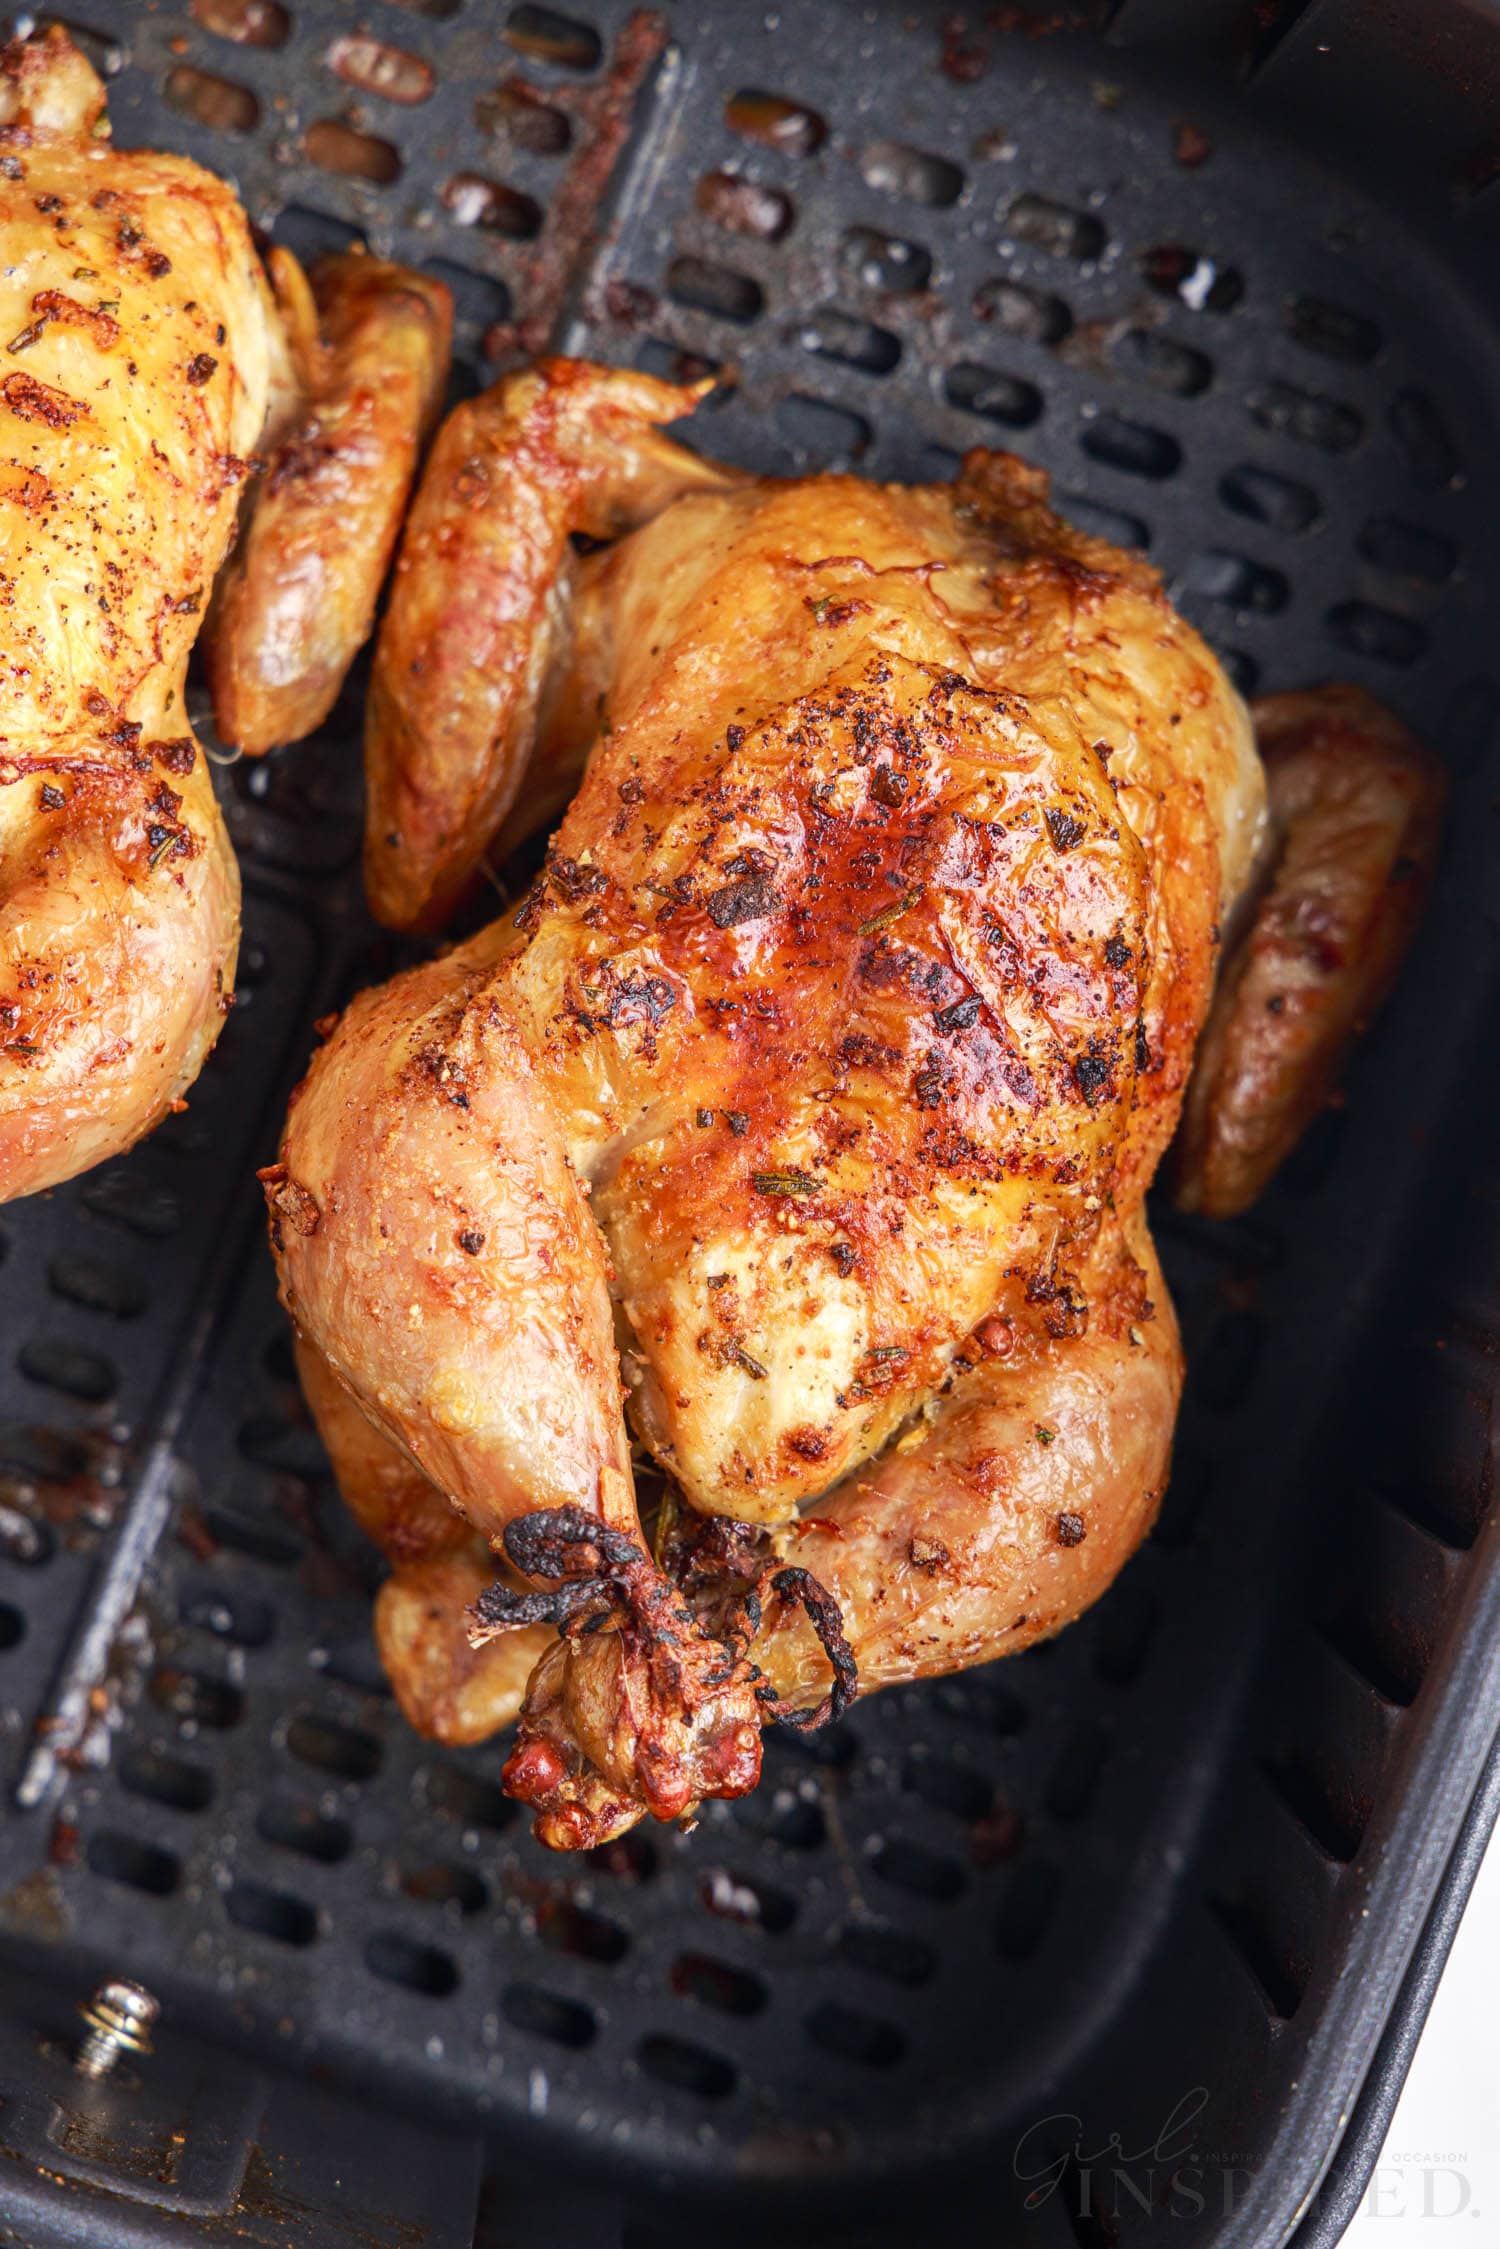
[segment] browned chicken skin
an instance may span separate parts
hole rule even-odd
[[[1272,850],[1241,935],[1227,953],[1198,1055],[1176,1155],[1175,1192],[1180,1205],[1223,1219],[1250,1206],[1328,1098],[1349,1046],[1386,995],[1422,910],[1438,849],[1446,781],[1435,759],[1371,696],[1353,686],[1265,697],[1254,708],[1257,741],[1267,770]]]
[[[238,934],[238,874],[182,704],[188,652],[233,527],[240,485],[264,418],[276,358],[275,318],[240,206],[226,186],[183,158],[111,148],[100,80],[57,29],[0,56],[0,331],[9,339],[0,377],[0,564],[7,660],[0,678],[0,1201],[58,1183],[132,1143],[192,1084],[230,1003]]]
[[[446,286],[411,269],[354,252],[320,261],[308,281],[289,252],[270,252],[270,275],[289,344],[290,382],[275,404],[265,462],[237,548],[219,580],[205,636],[216,728],[225,741],[254,756],[311,734],[329,714],[350,665],[372,629],[377,598],[395,545],[421,450],[442,402],[451,351],[452,301]]]
[[[972,455],[954,488],[901,489],[834,476],[787,484],[712,476],[652,431],[694,399],[643,379],[554,363],[505,385],[489,412],[511,430],[511,519],[549,527],[505,550],[506,609],[488,619],[488,714],[444,849],[476,857],[525,767],[598,736],[583,784],[521,914],[352,1005],[300,1088],[267,1189],[286,1302],[366,1414],[539,1588],[483,1595],[478,1628],[550,1618],[565,1628],[534,1673],[508,1778],[553,1844],[576,1845],[754,1784],[762,1719],[842,1699],[850,1649],[866,1686],[958,1668],[1054,1632],[1100,1591],[1148,1526],[1165,1478],[1182,1364],[1142,1211],[1144,1189],[1172,1132],[1213,979],[1213,930],[1256,854],[1263,789],[1243,706],[1147,569],[1052,517],[1038,476],[999,456]],[[724,1519],[724,1540],[664,1577],[639,1541],[620,1375],[634,1425],[699,1521]],[[573,570],[571,613],[548,616],[547,591],[579,515],[638,528]],[[454,889],[419,817],[415,910]],[[427,476],[456,474],[440,437]]]
[[[487,1738],[517,1715],[529,1674],[554,1637],[545,1627],[521,1628],[476,1646],[465,1628],[465,1612],[496,1577],[497,1561],[483,1538],[403,1452],[377,1431],[324,1362],[300,1339],[296,1351],[298,1377],[344,1498],[359,1525],[392,1565],[375,1603],[375,1643],[405,1716],[418,1731],[445,1744],[459,1745]]]

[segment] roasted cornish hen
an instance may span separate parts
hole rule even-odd
[[[191,1087],[231,1005],[238,936],[239,876],[183,699],[189,654],[265,442],[270,466],[216,605],[211,637],[220,716],[229,737],[255,749],[304,733],[325,714],[370,623],[425,429],[446,378],[450,313],[444,285],[365,257],[341,257],[307,283],[287,251],[272,252],[273,297],[233,190],[185,158],[112,148],[100,79],[57,27],[0,53],[0,318],[7,341],[0,384],[0,592],[7,659],[0,673],[0,1201],[56,1184],[133,1144]]]
[[[785,482],[718,471],[656,433],[697,396],[636,376],[554,361],[504,382],[439,438],[399,563],[370,715],[372,896],[388,920],[430,927],[464,887],[497,828],[588,764],[530,895],[480,936],[354,1001],[311,1065],[266,1184],[285,1300],[301,1333],[334,1462],[397,1564],[381,1644],[408,1711],[437,1731],[472,1738],[458,1707],[509,1714],[517,1640],[539,1649],[506,1778],[550,1844],[578,1847],[755,1784],[762,1722],[821,1718],[861,1690],[981,1663],[1054,1633],[1102,1591],[1149,1527],[1166,1479],[1183,1362],[1143,1203],[1177,1123],[1231,908],[1256,869],[1296,867],[1268,838],[1263,772],[1244,705],[1146,565],[1062,523],[1038,474],[1006,456],[972,453],[953,486],[902,488],[834,475]],[[461,1598],[430,1575],[430,1496],[458,1508]],[[634,1460],[648,1455],[668,1483],[652,1553],[638,1523]],[[476,1599],[481,1537],[506,1559]]]

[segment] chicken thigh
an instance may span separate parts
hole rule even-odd
[[[824,1714],[863,1686],[960,1668],[1052,1634],[1100,1592],[1149,1525],[1166,1477],[1182,1359],[1142,1200],[1174,1126],[1213,979],[1218,928],[1257,855],[1264,782],[1241,701],[1146,566],[1061,523],[1037,473],[1002,455],[971,454],[953,487],[899,488],[833,475],[786,483],[713,473],[654,433],[697,395],[610,371],[553,362],[504,384],[486,409],[508,432],[507,496],[439,440],[412,526],[450,511],[505,595],[486,615],[486,707],[461,756],[426,768],[399,712],[375,716],[425,794],[423,819],[391,832],[401,918],[424,920],[530,776],[594,743],[583,782],[523,907],[449,955],[354,1001],[311,1066],[265,1181],[285,1301],[304,1336],[375,1427],[533,1582],[491,1586],[476,1604],[477,1634],[560,1624],[529,1685],[507,1785],[534,1805],[544,1841],[575,1847],[754,1784],[763,1719]],[[640,1536],[629,1428],[681,1495],[654,1561]],[[377,668],[400,703],[401,577]],[[604,523],[627,536],[568,562],[567,534]]]

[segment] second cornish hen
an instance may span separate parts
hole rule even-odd
[[[414,920],[450,876],[425,877],[420,854],[479,853],[462,824],[482,800],[488,822],[582,743],[594,744],[583,782],[524,906],[461,948],[355,1000],[315,1060],[266,1183],[285,1298],[304,1338],[382,1436],[524,1573],[479,1595],[476,1634],[550,1626],[506,1776],[550,1844],[576,1847],[754,1785],[765,1718],[818,1716],[863,1689],[978,1663],[1052,1634],[1100,1592],[1148,1528],[1166,1477],[1182,1360],[1142,1201],[1175,1124],[1213,979],[1219,923],[1257,854],[1264,782],[1243,704],[1145,565],[1072,530],[1048,510],[1042,477],[1003,455],[971,454],[953,487],[894,488],[834,474],[785,483],[711,470],[655,433],[697,396],[636,376],[554,362],[504,384],[412,521],[443,514],[459,583],[486,573],[489,706],[430,794],[403,877]],[[630,1429],[666,1472],[675,1495],[653,1560],[637,1521]],[[577,559],[569,532],[609,525],[617,543]]]

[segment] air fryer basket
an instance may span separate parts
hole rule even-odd
[[[487,0],[81,0],[72,26],[108,74],[117,137],[183,149],[236,179],[255,218],[304,254],[361,236],[440,272],[458,296],[463,388],[543,342],[658,371],[724,371],[692,442],[758,468],[941,478],[972,444],[1006,445],[1047,466],[1066,512],[1149,555],[1247,689],[1352,676],[1395,704],[1452,767],[1452,827],[1431,913],[1398,991],[1330,1113],[1251,1219],[1158,1223],[1192,1358],[1172,1489],[1158,1531],[1102,1606],[1053,1646],[984,1672],[872,1699],[829,1734],[771,1742],[759,1794],[569,1862],[540,1851],[497,1785],[503,1745],[452,1755],[411,1735],[384,1688],[368,1635],[373,1560],[346,1522],[296,1392],[253,1183],[319,1016],[398,959],[360,901],[358,680],[321,741],[222,776],[247,891],[239,1002],[188,1109],[127,1160],[0,1214],[0,1779],[0,1926],[9,1993],[0,2043],[0,2239],[463,2243],[486,2168],[486,2240],[658,2247],[708,2222],[719,2238],[962,2239],[1095,2249],[1164,2225],[1184,2249],[1333,2239],[1425,2002],[1421,1972],[1392,2015],[1500,1719],[1500,1586],[1490,1488],[1500,1235],[1495,1039],[1500,481],[1493,470],[1500,12],[1472,0],[1121,0],[1113,7],[996,6],[962,18],[906,0],[489,5]],[[103,1971],[136,1975],[164,2001],[158,2056],[84,2102],[58,2057],[71,2004]],[[1316,2195],[1383,2034],[1381,2089],[1321,2217]],[[1450,1875],[1428,1956],[1449,1929],[1494,1789]]]

